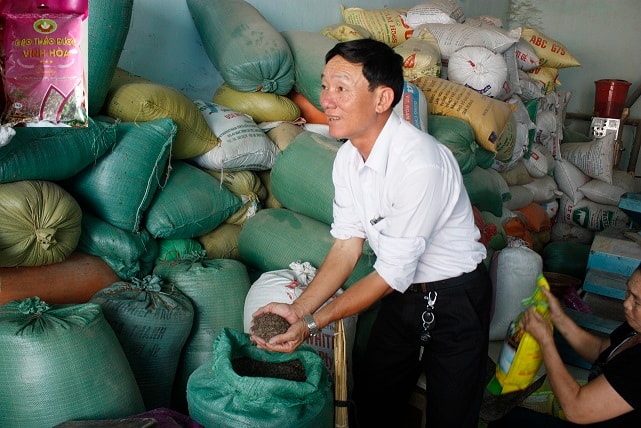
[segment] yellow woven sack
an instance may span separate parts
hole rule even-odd
[[[483,95],[472,89],[460,84],[436,77],[422,77],[412,82],[423,91],[426,97],[429,110],[429,114],[449,116],[465,120],[474,130],[476,142],[482,147],[493,153],[497,153],[497,144],[501,136],[512,117],[513,113],[512,106],[505,102]]]
[[[262,92],[244,92],[238,91],[230,87],[226,82],[218,87],[211,101],[217,104],[222,105],[232,110],[251,116],[255,123],[267,122],[288,121],[293,121],[299,118],[301,114],[300,109],[291,99],[274,93]]]
[[[403,57],[403,75],[405,80],[411,82],[421,77],[429,76],[434,77],[440,77],[442,65],[439,46],[435,39],[431,40],[412,38],[404,42],[393,48],[395,52]]]
[[[543,85],[543,90],[545,94],[549,93],[555,90],[556,87],[561,86],[561,82],[558,80],[559,72],[558,68],[550,67],[538,67],[534,69],[527,72],[528,76],[537,81],[541,82]]]
[[[240,256],[238,246],[238,239],[242,226],[237,224],[223,223],[208,233],[197,238],[200,243],[205,250],[207,259],[229,259],[240,260]]]
[[[211,130],[204,117],[194,102],[181,92],[173,88],[155,83],[122,70],[116,72],[103,107],[107,115],[120,119],[125,122],[147,122],[162,118],[171,118],[176,124],[178,129],[172,147],[172,153],[173,159],[189,159],[208,152],[220,144],[220,140]]]
[[[536,29],[528,27],[522,27],[521,38],[526,41],[532,46],[540,61],[539,65],[547,67],[560,68],[581,66],[580,62],[576,59],[562,43],[545,35]]]
[[[323,28],[320,32],[321,35],[334,39],[340,42],[363,39],[372,37],[369,31],[359,25],[340,23],[338,24],[330,25]]]
[[[365,9],[357,7],[346,8],[341,4],[341,12],[345,23],[354,25],[358,25],[370,32],[372,38],[385,43],[392,47],[399,45],[410,38],[414,30],[403,21],[401,15],[405,13],[408,9],[394,9],[390,8],[376,9]]]
[[[525,389],[531,384],[543,361],[540,347],[537,341],[528,333],[519,328],[519,321],[524,312],[521,312],[509,326],[496,368],[495,376],[502,388],[501,393],[503,394]],[[549,313],[547,303],[547,299],[541,290],[542,288],[551,289],[543,274],[539,274],[536,283],[536,289],[531,298],[527,300],[528,307],[533,305],[539,313],[549,321]]]
[[[224,171],[206,170],[206,172],[215,177],[218,181],[241,200],[243,206],[225,220],[225,223],[241,225],[249,218],[255,214],[260,207],[260,200],[267,199],[267,190],[258,176],[256,172],[247,170],[237,171]]]

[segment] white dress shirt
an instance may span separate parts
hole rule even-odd
[[[413,283],[434,281],[455,277],[474,270],[486,256],[486,247],[479,241],[480,233],[474,222],[472,207],[456,160],[449,149],[430,135],[419,130],[393,112],[379,136],[366,162],[349,140],[338,151],[333,168],[333,181],[335,188],[331,233],[334,238],[343,239],[354,237],[366,238],[377,257],[373,268],[395,290],[403,292]]]

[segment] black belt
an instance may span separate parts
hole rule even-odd
[[[428,289],[428,283],[422,282],[424,283],[414,283],[409,286],[407,290],[407,291],[412,292],[416,292],[427,293]]]
[[[431,290],[437,290],[459,285],[471,279],[468,276],[479,274],[485,270],[485,265],[481,262],[474,271],[462,274],[458,276],[442,280],[434,281],[430,282],[414,283],[408,287],[407,291],[412,292],[426,293]]]

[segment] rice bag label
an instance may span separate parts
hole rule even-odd
[[[56,1],[49,8],[45,2],[35,7],[29,2],[20,3],[20,1],[7,2],[3,11],[5,22],[3,47],[5,52],[4,79],[6,102],[2,122],[9,125],[26,124],[38,122],[39,126],[50,124],[55,125],[88,126],[87,98],[81,45],[83,20],[86,16],[87,1],[74,2],[76,9],[65,8],[55,9],[65,2]]]

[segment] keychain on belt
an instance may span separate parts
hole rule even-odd
[[[435,318],[434,309],[438,294],[435,290],[430,290],[432,291],[428,291],[424,298],[426,301],[426,308],[422,315],[423,331],[421,334],[420,338],[422,342],[427,343],[430,341],[431,337],[430,331],[433,327],[435,323]]]

